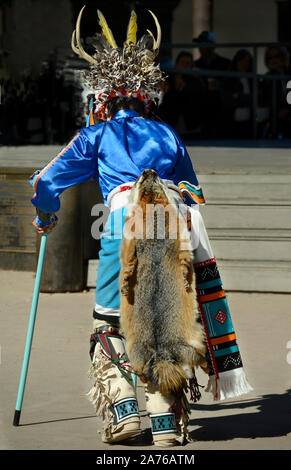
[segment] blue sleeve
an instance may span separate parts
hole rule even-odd
[[[83,128],[58,155],[41,170],[37,172],[31,177],[30,182],[34,189],[35,193],[31,201],[35,207],[46,213],[54,213],[58,211],[60,207],[59,195],[66,189],[70,187],[92,179],[97,180],[98,175],[97,156],[98,151],[96,135],[91,130],[88,134]]]
[[[195,172],[189,155],[185,146],[179,136],[175,133],[174,133],[178,148],[177,158],[174,172],[175,176],[174,182],[179,188],[185,198],[186,203],[191,204],[204,204],[205,200]]]

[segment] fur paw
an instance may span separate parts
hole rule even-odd
[[[128,282],[124,282],[122,285],[120,290],[122,295],[124,296],[128,296],[129,290],[129,286]]]

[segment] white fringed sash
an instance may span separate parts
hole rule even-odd
[[[224,400],[230,398],[237,397],[244,394],[248,393],[253,390],[253,389],[248,382],[243,368],[237,368],[235,369],[219,373],[219,377],[220,378],[216,379],[215,375],[210,376],[207,386],[205,391],[213,394],[214,400]]]

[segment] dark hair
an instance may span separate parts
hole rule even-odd
[[[232,60],[230,65],[230,69],[231,71],[235,71],[237,67],[237,63],[244,59],[244,58],[248,56],[250,59],[250,70],[248,71],[252,71],[253,63],[253,59],[251,53],[246,49],[241,49],[237,51]]]
[[[192,61],[193,59],[192,54],[190,52],[186,51],[181,51],[178,55],[175,60],[175,64],[177,64],[179,60],[183,57],[190,57]]]
[[[285,62],[285,66],[288,67],[290,58],[289,57],[289,53],[287,48],[282,46],[281,47],[277,46],[269,46],[265,51],[265,55],[264,57],[265,61],[265,65],[268,67],[269,56],[270,50],[274,50],[273,49],[277,50],[277,53],[278,55],[283,57]]]
[[[145,116],[145,108],[143,102],[136,98],[134,98],[126,96],[121,96],[123,97],[116,97],[109,101],[107,105],[107,111],[112,117],[119,111],[123,109],[129,109],[134,110],[140,114]]]

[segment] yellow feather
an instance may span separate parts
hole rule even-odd
[[[99,19],[99,23],[102,29],[103,34],[105,37],[107,41],[113,48],[117,48],[117,45],[113,36],[112,32],[108,26],[107,22],[106,22],[105,18],[100,10],[97,10],[98,17]]]
[[[134,10],[133,12],[132,10],[130,19],[127,30],[127,38],[125,44],[129,45],[129,42],[133,43],[135,46],[136,42],[137,26],[137,16]]]

